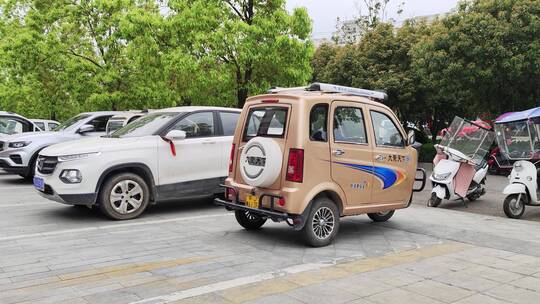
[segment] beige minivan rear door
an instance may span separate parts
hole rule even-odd
[[[330,118],[331,124],[330,149],[331,155],[330,159],[331,163],[332,178],[342,189],[346,196],[348,207],[369,203],[371,202],[371,196],[373,180],[372,168],[373,166],[373,153],[371,144],[368,137],[366,116],[368,117],[365,107],[360,103],[340,101],[334,101],[332,104]]]

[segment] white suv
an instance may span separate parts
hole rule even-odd
[[[33,122],[22,116],[11,112],[0,111],[0,138],[11,135],[16,134],[27,132],[40,131],[40,129],[35,126]],[[0,152],[3,146],[0,143]]]
[[[227,176],[229,164],[228,159],[234,133],[240,110],[236,109],[212,107],[178,107],[159,110],[142,117],[108,136],[69,142],[52,146],[43,150],[39,155],[34,185],[42,196],[65,204],[91,206],[97,204],[104,213],[111,218],[119,220],[136,218],[145,210],[149,203],[180,198],[211,195],[222,192],[219,186]]]
[[[52,132],[32,132],[16,134],[0,138],[0,168],[10,173],[17,174],[30,179],[34,174],[36,161],[39,151],[50,145],[82,138],[95,136],[106,135],[105,131],[108,120],[113,116],[122,112],[107,111],[109,112],[98,112],[82,113],[69,119],[60,125]]]

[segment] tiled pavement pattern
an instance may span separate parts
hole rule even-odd
[[[112,222],[89,210],[82,210],[46,201],[36,196],[28,186],[0,175],[0,192],[4,198],[0,203],[0,303],[306,303],[540,303],[540,223],[510,220],[446,210],[417,207],[399,211],[390,222],[382,224],[373,224],[364,216],[344,218],[338,239],[333,245],[323,248],[305,248],[297,234],[283,224],[268,223],[260,232],[248,232],[240,229],[231,215],[203,200],[158,206],[140,219],[127,222]]]

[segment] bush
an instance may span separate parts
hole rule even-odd
[[[431,163],[433,160],[436,154],[436,150],[433,143],[424,143],[419,149],[419,162],[424,162]]]

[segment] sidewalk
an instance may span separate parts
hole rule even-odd
[[[467,304],[527,303],[536,304],[540,302],[540,224],[445,210],[422,208],[412,208],[396,213],[397,217],[383,226],[418,233],[423,233],[445,239],[443,243],[385,255],[324,265],[316,269],[297,272],[286,269],[273,272],[269,279],[248,277],[225,284],[213,284],[144,300],[136,303],[326,303],[379,303],[383,304],[404,303],[452,303]],[[506,250],[497,249],[503,246]]]

